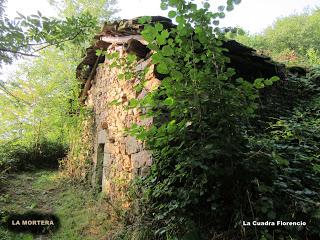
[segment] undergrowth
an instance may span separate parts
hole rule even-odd
[[[37,211],[48,211],[57,215],[60,221],[61,225],[60,229],[51,235],[44,236],[53,240],[77,240],[82,239],[87,240],[106,239],[117,234],[123,226],[122,219],[106,201],[106,196],[102,194],[96,194],[89,189],[81,185],[77,186],[70,185],[60,178],[59,172],[55,171],[40,171],[35,172],[22,172],[18,174],[13,174],[8,177],[6,181],[6,187],[1,190],[2,194],[0,200],[0,211],[2,215],[6,212],[17,212],[22,213],[31,209]],[[0,226],[0,240],[25,240],[37,239],[37,236],[33,236],[29,234],[18,234],[9,232]]]
[[[144,141],[153,153],[153,163],[150,176],[136,182],[132,191],[139,210],[134,214],[136,219],[129,224],[127,235],[132,236],[140,232],[140,239],[313,239],[319,236],[319,154],[318,137],[319,109],[310,98],[318,99],[319,91],[318,78],[311,76],[287,75],[285,80],[274,77],[269,79],[259,78],[252,82],[235,77],[235,70],[225,67],[229,60],[224,55],[221,46],[225,38],[221,29],[212,27],[225,15],[224,9],[231,10],[238,1],[227,0],[227,7],[220,6],[219,12],[213,13],[209,11],[210,4],[206,2],[200,8],[191,1],[173,0],[163,0],[161,6],[164,10],[170,8],[169,17],[174,18],[178,24],[176,28],[167,29],[160,23],[150,23],[147,17],[140,18],[140,22],[145,24],[142,36],[149,42],[148,47],[153,50],[152,63],[156,65],[156,71],[164,76],[158,89],[150,93],[142,100],[132,100],[129,106],[147,109],[145,117],[154,117],[155,123],[150,127],[134,126],[127,131]],[[307,227],[302,228],[279,227],[265,228],[244,227],[242,221],[259,221],[272,220],[295,221],[306,221]]]
[[[92,113],[90,109],[85,109],[83,114],[78,117],[78,122],[71,127],[73,128],[69,130],[69,146],[67,156],[60,161],[60,173],[63,178],[71,183],[78,184],[88,184],[90,181],[92,173],[92,155],[94,147],[93,145],[94,141],[93,137],[94,127],[94,120],[92,117]]]
[[[14,172],[24,170],[40,168],[55,168],[57,169],[59,165],[58,160],[63,158],[66,154],[67,150],[67,146],[64,144],[59,142],[49,141],[43,138],[38,144],[21,143],[18,141],[14,141],[1,144],[0,149],[0,172]]]

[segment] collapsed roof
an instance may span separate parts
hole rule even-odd
[[[138,22],[139,17],[129,20],[125,19],[111,23],[105,23],[100,33],[95,36],[95,44],[86,50],[86,56],[77,68],[77,77],[83,84],[82,98],[85,97],[86,93],[91,87],[91,82],[95,73],[95,70],[98,64],[104,62],[104,57],[99,57],[95,54],[97,49],[105,50],[112,44],[123,45],[128,53],[133,53],[139,58],[148,58],[150,50],[146,47],[147,43],[140,34],[144,26]],[[269,57],[259,54],[253,49],[237,42],[233,40],[224,41],[222,47],[226,49],[225,56],[230,57],[230,62],[227,67],[235,68],[237,76],[242,77],[248,80],[253,80],[260,77],[269,78],[267,77],[278,76],[284,78],[286,69],[284,65],[273,61]],[[151,17],[151,23],[160,22],[166,30],[168,29],[176,27],[170,19],[160,16],[155,16]]]

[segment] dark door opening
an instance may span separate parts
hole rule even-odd
[[[102,190],[103,172],[103,168],[104,152],[104,148],[105,144],[100,144],[98,145],[97,154],[96,173],[96,187],[100,193]]]

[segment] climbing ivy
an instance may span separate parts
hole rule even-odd
[[[165,76],[157,90],[152,92],[140,101],[140,106],[147,109],[146,117],[152,116],[156,123],[151,127],[134,126],[129,130],[132,134],[145,141],[153,153],[154,159],[151,174],[139,184],[145,190],[144,205],[148,205],[146,215],[152,218],[153,233],[160,237],[166,234],[179,237],[193,235],[209,237],[211,231],[220,231],[232,226],[237,226],[241,218],[250,212],[246,194],[250,192],[250,179],[242,178],[249,171],[242,165],[247,153],[246,139],[243,133],[245,127],[257,108],[258,89],[271,85],[279,78],[258,79],[252,83],[240,78],[236,79],[234,70],[225,66],[229,60],[224,55],[222,45],[224,35],[220,28],[216,27],[220,18],[224,18],[225,10],[230,10],[240,1],[227,1],[227,6],[220,6],[215,14],[209,11],[210,5],[207,1],[200,7],[191,1],[162,1],[161,8],[170,10],[168,15],[177,22],[177,28],[167,29],[160,23],[148,24],[149,19],[145,17],[140,19],[140,23],[146,23],[141,35],[149,42],[148,47],[153,50],[152,61],[156,66],[156,71]]]

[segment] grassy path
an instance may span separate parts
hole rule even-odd
[[[9,175],[0,188],[0,211],[5,211],[21,213],[31,210],[54,213],[59,217],[61,223],[61,227],[55,234],[48,236],[33,236],[29,234],[15,234],[10,232],[5,229],[0,227],[0,240],[36,240],[40,239],[81,240],[81,239],[108,240],[114,226],[111,229],[110,218],[111,220],[110,210],[101,196],[97,198],[89,191],[81,186],[75,187],[63,182],[59,180],[57,171],[38,171],[36,172],[28,172]]]
[[[39,210],[52,213],[54,210],[53,208],[54,204],[53,200],[59,191],[53,183],[53,179],[57,172],[42,171],[40,172],[13,174],[9,175],[5,182],[5,183],[1,190],[1,207],[8,211],[23,212],[26,210]]]

